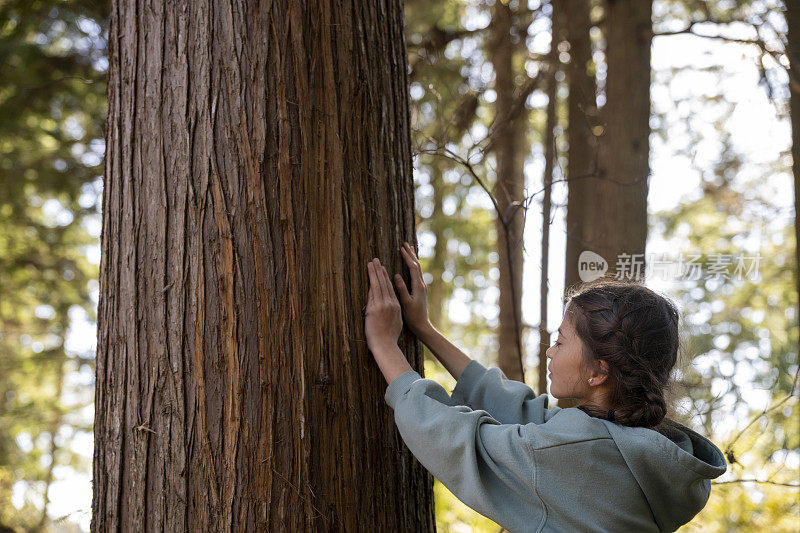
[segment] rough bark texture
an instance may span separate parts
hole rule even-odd
[[[787,47],[790,63],[790,78],[789,82],[790,94],[790,108],[792,131],[792,146],[795,206],[795,224],[797,275],[796,281],[799,299],[800,297],[800,221],[796,215],[800,209],[800,6],[795,2],[787,1],[786,6],[786,15],[788,30],[788,42]]]
[[[602,113],[605,130],[601,138],[599,157],[599,177],[588,178],[586,186],[590,205],[584,205],[584,228],[587,248],[602,256],[608,263],[609,274],[621,273],[626,279],[631,270],[618,271],[617,264],[621,254],[643,254],[636,259],[637,267],[633,268],[633,278],[644,274],[644,257],[647,233],[647,201],[649,170],[650,54],[652,29],[651,18],[651,0],[608,0],[606,4],[607,46],[606,54],[607,68],[606,103]]]
[[[498,366],[509,379],[522,381],[524,376],[522,361],[521,332],[521,301],[523,257],[522,252],[524,221],[524,214],[520,205],[524,200],[524,163],[527,150],[526,135],[526,112],[524,106],[516,106],[514,59],[519,44],[512,42],[513,14],[508,3],[496,2],[494,7],[491,28],[491,45],[490,56],[495,74],[496,110],[493,148],[497,163],[496,182],[493,193],[506,225],[498,218],[496,225],[499,280]]]
[[[365,345],[362,313],[368,291],[367,262],[376,255],[393,271],[401,271],[398,249],[403,240],[414,242],[413,196],[402,5],[400,1],[152,2],[114,0],[110,25],[108,103],[96,393],[93,531],[434,531],[432,479],[404,447],[383,398],[386,385]],[[422,371],[420,346],[405,334],[400,340],[414,367]]]
[[[592,121],[596,114],[596,81],[591,70],[592,54],[590,35],[591,22],[590,17],[591,3],[585,0],[567,0],[562,4],[565,15],[563,29],[569,45],[570,62],[566,69],[569,88],[567,133],[569,146],[567,172],[568,188],[566,229],[565,290],[579,282],[578,269],[578,259],[581,252],[587,248],[588,215],[590,210],[596,206],[589,190],[591,185],[585,178],[596,170],[597,143],[592,131]]]

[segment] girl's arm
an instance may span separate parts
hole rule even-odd
[[[473,360],[446,338],[429,322],[426,326],[414,333],[430,350],[440,362],[457,381],[466,367]]]
[[[394,418],[402,439],[414,456],[462,502],[510,531],[532,531],[544,522],[544,506],[536,490],[535,460],[529,439],[527,426],[500,423],[483,410],[472,410],[453,401],[442,386],[430,379],[423,379],[414,371],[405,373],[390,383],[385,394],[385,400],[394,410]]]
[[[546,393],[538,395],[525,383],[508,379],[498,367],[486,368],[474,359],[463,371],[451,394],[452,400],[475,410],[485,410],[495,419],[503,424],[543,424],[559,411],[558,407],[548,408],[549,399]]]
[[[502,423],[545,423],[559,408],[548,409],[548,398],[546,394],[536,395],[532,389],[524,383],[507,379],[498,368],[487,369],[478,362],[473,360],[447,339],[430,323],[427,313],[427,289],[419,261],[410,244],[405,242],[400,251],[410,271],[412,292],[408,291],[402,277],[396,273],[394,279],[406,324],[409,328],[427,347],[457,381],[452,395],[455,400],[474,409],[484,409]]]

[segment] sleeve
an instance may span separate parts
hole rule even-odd
[[[516,424],[501,424],[483,410],[473,410],[452,400],[443,387],[433,380],[421,378],[416,371],[408,371],[394,379],[386,389],[385,400],[394,410],[395,421],[405,444],[422,465],[444,484],[457,498],[473,509],[512,531],[527,531],[535,529],[544,518],[544,505],[535,490],[533,449],[524,441],[523,426]]]
[[[499,422],[505,424],[525,424],[530,423],[543,424],[559,411],[558,406],[548,410],[548,397],[546,393],[537,396],[531,388],[524,383],[508,379],[498,367],[488,369],[476,360],[472,360],[462,372],[452,392],[452,400],[476,410],[480,409],[486,411]]]

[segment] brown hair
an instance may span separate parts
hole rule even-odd
[[[672,383],[671,373],[677,361],[679,346],[679,311],[672,301],[637,282],[602,278],[595,281],[575,286],[568,291],[564,299],[568,317],[583,345],[584,362],[591,368],[600,369],[598,361],[603,360],[609,365],[608,377],[612,390],[609,400],[611,411],[587,404],[577,406],[591,416],[608,419],[625,426],[645,427],[662,431],[661,424],[667,414],[665,395]]]

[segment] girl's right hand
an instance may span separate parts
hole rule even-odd
[[[400,273],[394,275],[394,283],[397,289],[399,301],[401,305],[404,321],[411,331],[417,335],[430,325],[427,310],[427,287],[423,279],[423,275],[419,261],[413,249],[409,243],[405,242],[400,250],[410,272],[412,290],[410,294]]]

